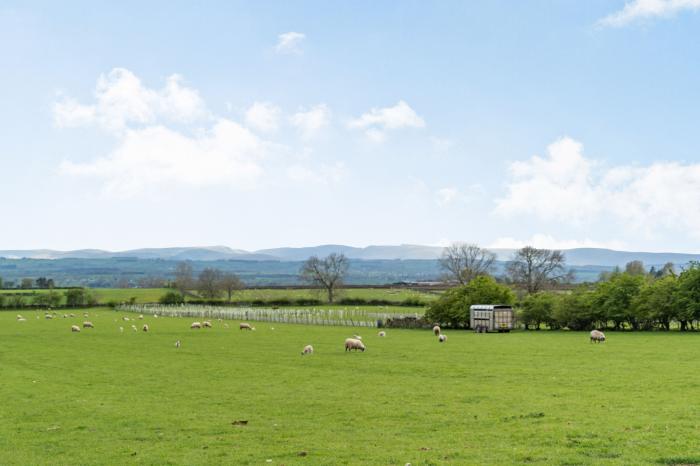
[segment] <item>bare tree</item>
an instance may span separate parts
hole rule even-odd
[[[573,279],[573,273],[565,271],[565,255],[559,250],[538,249],[530,246],[527,246],[515,252],[513,259],[506,267],[506,272],[513,282],[517,284],[524,285],[528,293],[535,293],[543,289],[548,285]]]
[[[446,271],[446,280],[455,280],[463,285],[468,283],[475,278],[482,275],[488,275],[493,269],[496,258],[494,253],[475,244],[459,243],[454,243],[444,249],[439,260],[440,267]]]
[[[321,259],[315,256],[310,257],[302,266],[300,272],[300,279],[305,282],[324,288],[327,293],[329,303],[333,303],[336,290],[343,284],[344,277],[349,267],[349,260],[342,254],[333,253],[325,258]]]
[[[174,286],[184,295],[188,290],[192,289],[194,282],[192,265],[188,262],[179,262],[176,267],[175,271],[175,275]]]
[[[213,268],[206,268],[199,273],[197,284],[197,289],[201,297],[208,299],[215,299],[219,297],[221,293],[222,272],[220,270]]]
[[[221,289],[227,293],[229,303],[232,299],[232,296],[234,292],[243,288],[244,286],[242,282],[238,276],[234,273],[224,273],[221,278],[219,285]]]
[[[646,275],[647,271],[642,261],[638,260],[634,260],[627,263],[625,267],[625,272],[631,275]]]

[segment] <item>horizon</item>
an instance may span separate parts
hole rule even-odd
[[[578,3],[540,0],[533,3],[465,4],[461,2],[383,4],[364,2],[332,6],[319,2],[217,3],[200,6],[131,2],[86,9],[83,2],[9,2],[0,8],[0,48],[12,72],[0,75],[0,124],[6,131],[0,145],[1,197],[6,199],[0,249],[127,250],[144,247],[189,247],[193,244],[231,244],[248,251],[313,244],[374,245],[408,244],[442,246],[458,240],[506,250],[529,244],[550,249],[599,248],[635,252],[693,253],[700,236],[700,167],[695,129],[700,101],[696,91],[700,65],[685,58],[698,49],[700,2],[594,1]]]

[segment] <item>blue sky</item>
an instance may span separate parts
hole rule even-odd
[[[360,246],[374,244],[442,244],[463,240],[493,247],[532,244],[544,247],[602,246],[633,250],[700,252],[700,164],[696,134],[700,116],[700,0],[538,1],[476,2],[209,2],[203,7],[190,2],[6,2],[0,8],[0,167],[3,208],[0,248],[126,248],[220,244],[246,249],[338,243]]]

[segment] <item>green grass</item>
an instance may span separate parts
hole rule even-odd
[[[72,335],[69,325],[83,321],[81,312],[74,319],[37,320],[35,311],[23,312],[28,322],[16,322],[14,312],[0,312],[0,465],[150,464],[262,464],[287,465],[398,464],[429,465],[450,464],[592,464],[700,464],[698,441],[700,408],[695,401],[700,385],[697,357],[700,352],[700,335],[673,333],[609,333],[606,344],[588,344],[587,333],[541,332],[484,335],[448,330],[449,341],[440,345],[429,331],[389,330],[386,339],[377,338],[376,330],[362,329],[367,353],[344,353],[342,344],[353,328],[258,324],[256,332],[243,332],[215,321],[211,330],[190,331],[188,319],[146,317],[151,333],[133,332],[115,311],[100,309],[89,311],[96,328]],[[299,353],[310,342],[317,354],[303,358]],[[183,341],[179,350],[173,346],[176,339]],[[241,419],[249,422],[244,426],[232,424]]]

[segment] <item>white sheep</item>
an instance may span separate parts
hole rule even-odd
[[[441,328],[437,325],[436,324],[433,328],[433,332],[435,336],[439,336],[441,333]]]
[[[25,322],[26,320],[26,318],[22,317],[21,317],[16,320],[19,322]]]
[[[134,332],[137,332],[138,330],[136,326],[132,324],[131,327]]]
[[[62,318],[63,317],[64,318],[68,318],[68,315],[67,314],[63,314]]]
[[[45,319],[53,319],[53,315],[49,314],[45,314]]]
[[[85,314],[84,312],[84,317],[87,318],[89,316],[87,312]]]
[[[605,337],[604,333],[598,330],[592,330],[590,333],[590,343],[594,342],[599,343],[605,342],[606,337]]]
[[[202,324],[199,322],[193,322],[190,327],[192,329],[200,329],[202,328]]]
[[[79,332],[81,331],[80,327],[76,325],[72,325],[71,327],[71,331],[74,332]]]
[[[447,336],[444,334],[440,334],[438,338],[440,343],[442,343],[446,341],[447,340]]]
[[[253,330],[253,326],[252,328],[251,325],[247,323],[240,323],[239,326],[239,330]]]
[[[384,337],[386,336],[386,332],[384,331],[380,331],[378,334],[379,337]]]
[[[70,318],[74,318],[75,316],[75,314],[73,313],[71,313],[69,314]]]
[[[129,317],[124,316],[123,319],[123,321],[128,321],[130,320]]]
[[[210,321],[205,321],[202,323],[203,327],[208,328],[212,328],[212,325]]]
[[[149,326],[146,324],[144,324],[142,328],[142,329],[144,332],[148,332],[149,330]]]
[[[92,322],[88,321],[84,321],[83,324],[83,328],[94,328],[94,326]]]
[[[144,316],[143,315],[139,315],[138,318],[138,319],[142,319],[140,320],[144,319]]]
[[[180,348],[181,344],[180,340],[177,340],[175,343],[175,347],[178,348]]]
[[[314,350],[312,345],[306,345],[303,349],[301,355],[312,354],[313,354]]]
[[[345,341],[345,351],[355,350],[355,351],[359,350],[363,352],[366,350],[365,346],[361,340],[359,340],[352,338],[347,338]]]
[[[18,320],[22,318],[23,318],[23,316],[18,314],[16,317]]]

